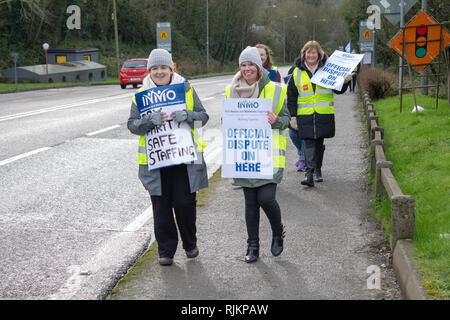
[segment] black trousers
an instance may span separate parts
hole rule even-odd
[[[354,92],[355,91],[356,83],[357,83],[356,80],[357,75],[353,75],[352,78],[350,86],[350,92]]]
[[[322,165],[325,148],[324,143],[324,137],[319,139],[305,139],[305,147],[304,151],[305,155],[305,160],[307,169],[321,169]]]
[[[183,244],[184,250],[191,250],[195,248],[197,244],[196,231],[196,193],[190,193],[190,188],[186,165],[183,164],[160,169],[162,188],[162,196],[151,196],[151,200],[153,208],[154,226],[155,237],[158,244],[158,248],[159,256],[173,258],[177,248],[178,240],[177,225],[179,230]],[[174,217],[175,212],[176,223]]]
[[[281,213],[280,208],[276,199],[276,189],[277,185],[274,183],[270,183],[256,188],[249,188],[245,187],[243,188],[245,200],[245,217],[248,236],[248,240],[259,240],[260,207],[262,207],[269,220],[272,230],[273,236],[281,236],[282,232]]]

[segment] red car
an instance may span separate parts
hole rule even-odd
[[[148,75],[147,68],[147,64],[148,58],[140,58],[138,59],[129,59],[125,61],[121,70],[120,75],[120,85],[122,89],[126,88],[127,84],[132,84],[135,89],[138,84],[142,84],[144,78]]]

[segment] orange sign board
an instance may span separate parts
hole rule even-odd
[[[405,29],[398,32],[388,44],[392,49],[411,64],[416,70],[421,71],[425,69],[429,63],[441,53],[450,43],[450,34],[430,15],[425,11],[422,10],[407,24]],[[404,46],[406,52],[403,52],[403,41],[405,41]],[[442,42],[439,41],[442,32]]]

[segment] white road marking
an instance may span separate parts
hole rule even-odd
[[[75,265],[69,266],[67,270],[70,275],[66,282],[62,285],[58,291],[48,297],[49,300],[62,300],[77,299],[77,295],[82,289],[84,282],[89,281],[89,277],[94,277],[110,264],[120,259],[120,250],[116,250],[122,245],[126,244],[127,237],[132,233],[140,230],[145,224],[149,222],[153,225],[153,210],[151,205],[123,229],[122,232],[119,232],[102,246],[91,260],[82,265]],[[205,160],[208,165],[208,180],[221,165],[222,148],[221,145],[210,145],[209,147],[212,151],[205,156]],[[148,248],[154,243],[155,238],[152,233]],[[148,229],[153,231],[153,226]]]
[[[120,127],[120,125],[116,125],[112,126],[102,129],[92,132],[86,134],[87,136],[91,136],[101,133],[111,130],[115,129]]]
[[[148,208],[142,213],[132,222],[122,231],[127,232],[134,232],[140,229],[145,223],[151,219],[153,219],[153,213],[152,206]]]
[[[17,119],[30,116],[40,114],[71,108],[90,104],[118,99],[127,97],[131,97],[134,93],[128,93],[124,94],[106,97],[102,98],[92,99],[64,105],[57,106],[41,109],[9,115],[0,117],[0,122],[10,120]]]
[[[150,221],[153,225],[153,214],[152,207],[150,206],[130,223],[123,231],[118,233],[108,241],[98,250],[96,255],[89,261],[83,265],[70,265],[67,270],[71,275],[55,294],[53,294],[48,297],[49,300],[68,300],[73,298],[82,288],[83,282],[88,281],[90,276],[96,276],[104,269],[108,268],[110,264],[120,260],[121,256],[120,250],[116,249],[127,244],[130,233],[138,231],[143,225]],[[148,247],[152,245],[156,238],[152,235]],[[148,229],[153,231],[153,226]]]
[[[42,148],[36,149],[29,152],[18,155],[4,160],[0,161],[0,166],[2,166],[15,161],[22,159],[35,154],[51,149],[50,147],[44,147]]]
[[[194,80],[189,80],[190,83],[194,85],[212,84],[224,83],[229,84],[230,82],[230,78],[226,78],[228,79],[222,79],[214,81],[211,81],[197,82]],[[230,76],[231,78],[231,75]]]

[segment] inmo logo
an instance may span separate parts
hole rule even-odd
[[[176,99],[176,92],[170,89],[166,89],[162,91],[158,90],[150,91],[145,95],[142,96],[142,101],[144,106],[157,103],[162,102],[172,101]]]
[[[249,101],[242,101],[238,102],[238,108],[255,108],[255,109],[259,107],[259,103],[256,101],[253,102]]]

